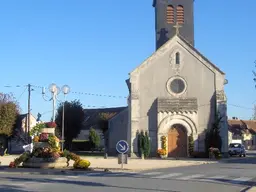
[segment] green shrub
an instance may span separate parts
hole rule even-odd
[[[191,158],[194,151],[194,139],[192,133],[188,138],[188,143],[189,141],[188,145],[189,149],[188,148],[189,152],[189,155]]]
[[[100,136],[99,136],[94,128],[91,128],[89,132],[89,141],[92,152],[93,151],[97,148],[99,147],[100,143]]]
[[[146,156],[146,158],[149,157],[151,148],[149,147],[151,147],[150,144],[150,139],[148,133],[146,132],[140,131],[142,132],[138,133],[138,150],[140,158],[142,155],[143,154],[145,158]]]

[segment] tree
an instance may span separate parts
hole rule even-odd
[[[105,113],[100,113],[99,116],[99,126],[102,132],[104,140],[104,146],[106,152],[107,150],[106,151],[107,146],[107,137],[106,133],[107,133],[109,127],[108,126],[108,120],[112,118],[115,114],[116,116],[116,113],[112,113],[109,112]]]
[[[212,125],[211,129],[206,132],[205,142],[206,152],[207,152],[210,147],[217,148],[221,151],[222,144],[222,140],[220,134],[220,124],[222,120],[222,117],[220,115],[216,115],[216,117],[214,123]]]
[[[94,151],[94,149],[99,147],[100,143],[100,138],[95,129],[93,128],[91,128],[89,132],[89,141],[91,148],[92,151]]]
[[[146,158],[149,157],[150,153],[150,149],[151,151],[150,146],[151,148],[150,143],[150,139],[148,133],[148,132],[141,131],[139,134],[139,132],[137,133],[138,139],[138,149],[139,155],[141,158],[143,154],[145,158],[146,156]]]
[[[188,152],[189,150],[189,155],[192,156],[194,151],[194,140],[192,132],[188,138],[188,143],[189,141],[188,148],[189,146]]]
[[[65,111],[64,118],[64,131],[65,147],[69,147],[67,148],[70,149],[72,142],[73,139],[77,137],[78,133],[79,134],[84,122],[85,117],[85,113],[81,103],[77,100],[75,100],[70,102],[66,101],[64,105],[64,113]],[[58,106],[58,107],[55,121],[57,125],[56,130],[56,135],[61,136],[62,132],[62,119],[63,107],[63,103]]]
[[[7,137],[11,136],[12,135],[14,130],[14,126],[16,122],[17,117],[19,113],[19,108],[18,104],[15,100],[13,96],[10,94],[8,94],[0,93],[0,135]]]

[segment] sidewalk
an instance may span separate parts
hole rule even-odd
[[[256,192],[256,187],[252,187],[245,192]]]
[[[210,161],[206,159],[185,159],[181,160],[163,159],[144,159],[146,160],[138,159],[132,159],[128,158],[128,164],[124,164],[124,168],[125,170],[136,171],[143,171],[152,169],[165,168],[177,167],[186,166],[200,165],[202,164],[217,163],[217,161]],[[122,165],[118,164],[118,159],[113,157],[109,157],[108,159],[104,159],[103,157],[99,157],[81,156],[81,158],[89,160],[91,164],[90,168],[97,169],[121,170],[121,166]],[[8,166],[11,161],[12,161],[19,156],[10,155],[12,156],[8,156],[0,157],[1,165],[4,166]],[[70,161],[70,166],[72,166],[74,161]]]

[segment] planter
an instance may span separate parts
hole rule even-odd
[[[65,157],[61,157],[56,159],[50,158],[38,158],[32,157],[32,158],[25,162],[23,162],[23,167],[32,168],[62,168],[67,167],[67,159]]]
[[[160,155],[160,158],[163,159],[167,158],[167,155]]]
[[[41,132],[44,133],[52,134],[55,135],[55,128],[43,128]]]
[[[33,146],[34,149],[46,147],[49,147],[51,145],[47,142],[34,142],[34,148]]]

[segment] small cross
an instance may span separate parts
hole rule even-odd
[[[176,35],[180,34],[179,33],[179,28],[183,27],[181,25],[180,26],[178,22],[175,23],[177,24],[172,27],[176,28]]]

